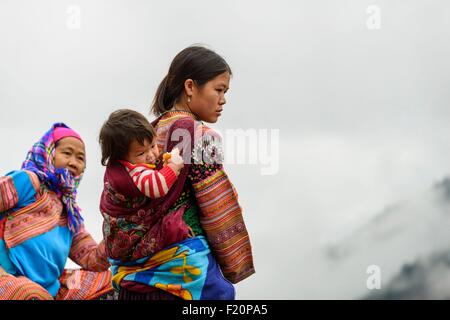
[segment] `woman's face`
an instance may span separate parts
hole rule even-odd
[[[78,139],[73,137],[67,137],[58,141],[55,149],[54,164],[55,168],[67,168],[70,173],[75,177],[77,177],[82,174],[86,166],[85,149],[84,143]]]
[[[198,87],[194,84],[192,85],[191,96],[191,101],[189,104],[191,111],[197,115],[202,120],[211,123],[216,123],[223,109],[223,105],[226,103],[225,94],[229,90],[230,76],[229,72],[224,72],[206,83],[202,86]]]

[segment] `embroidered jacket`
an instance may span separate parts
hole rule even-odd
[[[202,229],[205,234],[225,277],[234,284],[250,276],[255,272],[253,262],[252,251],[249,236],[243,219],[241,206],[239,205],[237,192],[227,175],[223,167],[223,155],[221,141],[219,135],[213,130],[193,119],[190,114],[175,111],[167,113],[156,122],[157,143],[161,153],[170,152],[174,145],[172,140],[176,140],[180,136],[188,140],[192,140],[190,148],[184,140],[179,142],[179,149],[185,149],[184,157],[185,161],[191,163],[185,184],[184,189],[191,206],[198,208],[195,212],[198,217]],[[183,128],[189,127],[192,122],[194,126],[194,136],[189,138],[186,133],[183,133]]]
[[[254,273],[252,251],[248,233],[246,229],[236,191],[224,170],[221,161],[221,151],[220,142],[213,131],[195,121],[184,113],[171,112],[166,114],[154,123],[157,133],[157,143],[161,154],[169,152],[175,147],[181,150],[185,165],[177,179],[165,196],[154,199],[145,198],[136,187],[129,174],[119,163],[111,163],[106,169],[100,210],[104,218],[103,230],[108,256],[117,261],[121,261],[125,264],[153,255],[174,244],[196,236],[205,235],[225,277],[233,283],[237,283]],[[119,285],[141,292],[147,290],[142,287],[137,288],[135,284],[124,281]]]
[[[22,170],[12,172],[0,178],[0,265],[7,273],[17,276],[24,276],[42,286],[54,297],[61,286],[58,279],[62,274],[68,257],[86,270],[97,271],[107,270],[110,266],[106,256],[104,243],[97,244],[83,226],[74,234],[67,228],[67,216],[63,209],[61,201],[54,192],[49,191],[40,185],[37,176],[31,172]]]

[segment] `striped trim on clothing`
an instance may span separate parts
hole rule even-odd
[[[62,227],[67,226],[68,220],[66,215],[61,215],[63,208],[56,194],[50,191],[44,193],[37,201],[25,207],[10,214],[4,221],[0,222],[0,238],[4,239],[10,249],[34,237],[49,231],[58,226]]]
[[[4,176],[6,177],[0,177],[0,213],[1,213],[8,210],[16,205],[18,201],[18,194],[14,185],[13,179],[9,176]]]
[[[187,118],[196,119],[192,115],[184,112],[176,111],[172,111],[167,113],[161,118],[159,120],[157,124],[157,133],[156,142],[160,153],[164,152],[166,146],[168,133],[170,129],[172,124],[176,121],[183,118]]]
[[[48,291],[38,284],[34,282],[23,276],[16,277],[11,275],[0,275],[0,300],[53,300],[53,298]]]
[[[62,205],[56,194],[52,192],[45,192],[36,202],[24,208],[10,214],[10,218],[7,219],[4,231],[4,240],[8,247],[12,248],[33,237],[44,233],[52,229],[60,223],[62,209]],[[61,222],[62,225],[65,222]]]
[[[110,265],[109,264],[105,250],[105,240],[101,241],[98,245],[91,235],[86,231],[83,225],[78,232],[74,235],[69,255],[70,259],[74,261],[84,269],[92,271],[96,271],[100,272],[108,269]]]
[[[204,125],[192,116],[180,111],[173,111],[167,113],[152,124],[157,128],[157,144],[161,153],[170,150],[167,146],[171,145],[171,137],[170,132],[175,132],[179,127],[186,128],[188,121],[192,121],[194,131],[191,137],[193,144],[191,163],[189,171],[189,177],[200,212],[200,223],[203,229],[225,277],[233,283],[237,283],[255,273],[253,261],[251,244],[242,214],[242,210],[239,204],[237,192],[223,169],[223,154],[220,136],[213,130]],[[180,120],[180,124],[175,123]],[[185,186],[190,187],[189,183]]]
[[[161,170],[157,170],[149,169],[148,166],[142,164],[134,165],[128,162],[120,161],[128,172],[137,188],[146,196],[152,198],[159,198],[166,195],[176,180],[177,177],[174,171],[168,166],[164,166]]]
[[[89,300],[93,300],[113,290],[112,283],[112,273],[108,270],[101,272],[96,272],[78,269],[76,270],[65,270],[59,280],[62,285],[55,298],[50,295],[48,291],[38,284],[23,276],[16,277],[11,275],[4,275],[0,274],[0,300]]]
[[[98,272],[76,269],[75,270],[65,269],[59,280],[61,284],[61,287],[55,299],[58,300],[93,300],[113,290],[112,283],[112,274],[110,270],[107,270],[102,272]]]
[[[201,181],[193,184],[198,204],[201,210],[200,221],[224,274],[231,282],[236,283],[254,273],[252,253],[249,236],[244,223],[242,215],[242,210],[238,202],[238,196],[232,184],[223,170],[218,170],[217,172]]]

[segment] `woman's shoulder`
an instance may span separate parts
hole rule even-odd
[[[4,176],[0,178],[0,198],[3,198],[3,202],[0,205],[0,212],[15,208],[22,208],[32,203],[42,195],[41,189],[38,177],[32,172],[24,170],[16,170],[8,173]]]
[[[36,191],[40,191],[40,187],[41,185],[38,176],[33,172],[27,170],[23,170],[28,176],[33,186]]]
[[[15,184],[16,189],[20,189],[24,187],[28,187],[31,186],[37,193],[40,189],[40,184],[38,176],[35,173],[28,170],[13,170],[5,175],[5,177],[8,177],[14,181],[14,186]]]
[[[185,117],[179,117],[173,120],[168,127],[168,131],[172,131],[172,132],[176,130],[180,131],[181,130],[186,130],[192,133],[193,133],[198,126],[201,125],[201,122],[197,121],[191,117],[187,116],[183,116]]]
[[[216,139],[217,139],[221,140],[221,136],[219,132],[212,128],[202,123],[200,123],[195,127],[195,131],[196,135],[203,136],[201,137],[206,136],[213,137]]]
[[[194,140],[192,154],[192,164],[222,165],[224,161],[224,156],[222,142],[222,137],[219,132],[203,124],[195,128]]]
[[[195,121],[192,117],[187,114],[178,112],[169,112],[165,114],[156,119],[157,120],[152,121],[152,125],[158,128],[159,129],[166,130],[173,127],[183,127],[192,125]]]

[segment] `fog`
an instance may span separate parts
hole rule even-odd
[[[266,141],[260,132],[268,132],[268,140],[275,148],[268,151],[270,158],[258,154],[256,163],[226,163],[225,167],[237,189],[254,250],[256,274],[237,285],[237,299],[356,299],[374,294],[366,285],[368,265],[379,265],[382,276],[380,295],[401,272],[405,263],[413,263],[450,247],[445,232],[449,217],[441,214],[448,206],[438,204],[433,186],[449,174],[450,147],[449,104],[450,4],[443,0],[349,1],[255,1],[127,1],[1,0],[0,5],[0,135],[1,142],[0,175],[19,168],[29,148],[55,122],[64,122],[82,135],[87,145],[87,169],[80,187],[78,199],[88,228],[98,242],[102,239],[99,205],[104,169],[101,165],[98,135],[101,125],[112,111],[125,107],[147,114],[156,89],[175,54],[190,44],[203,44],[221,54],[231,66],[233,74],[223,115],[212,127],[222,133],[238,129],[257,133],[257,140]],[[396,237],[370,236],[378,226],[373,220],[384,213],[391,207],[391,218],[382,225]],[[277,170],[268,175],[261,174],[269,161]],[[225,147],[225,153],[238,152],[237,143]],[[447,290],[435,290],[437,297],[449,297]],[[252,141],[244,140],[245,150],[250,150]],[[278,131],[279,139],[271,135],[272,130]]]

